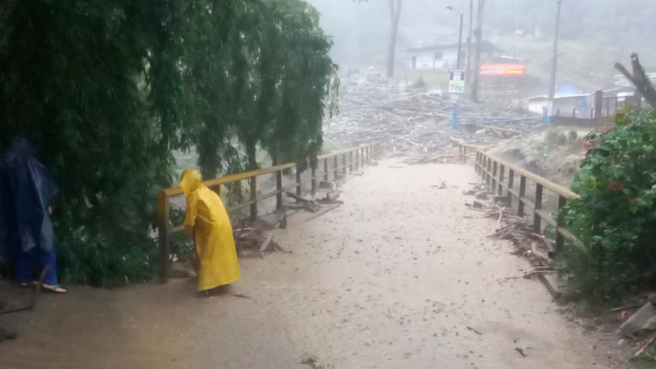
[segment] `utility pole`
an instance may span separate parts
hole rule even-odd
[[[387,77],[391,79],[394,75],[395,57],[395,53],[398,30],[399,21],[401,12],[402,4],[402,0],[389,0],[389,5],[391,20],[390,38],[389,43],[388,49],[387,72]]]
[[[471,89],[470,85],[471,63],[471,45],[473,30],[473,1],[475,0],[470,0],[469,9],[469,31],[467,41],[467,57],[466,66],[465,81],[466,89],[469,90]]]
[[[463,26],[463,22],[464,14],[458,10],[451,6],[447,6],[446,9],[457,12],[459,15],[460,20],[459,31],[459,36],[458,45],[457,56],[456,69],[460,70],[462,58],[461,57],[462,42]]]
[[[460,70],[461,66],[461,53],[462,43],[463,23],[463,15],[464,14],[460,13],[460,22],[459,35],[457,61],[457,67],[456,69]]]
[[[556,0],[557,4],[556,25],[553,43],[552,58],[552,65],[550,78],[549,83],[549,92],[548,96],[549,110],[548,115],[551,116],[553,115],[553,107],[555,94],[556,74],[557,70],[558,48],[558,40],[559,36],[560,20],[561,8],[562,0]]]
[[[477,15],[477,27],[475,31],[476,41],[474,64],[473,72],[473,81],[471,87],[471,100],[475,102],[479,102],[478,95],[480,76],[481,53],[482,41],[483,11],[484,10],[485,0],[478,0]]]

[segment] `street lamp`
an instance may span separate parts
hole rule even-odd
[[[457,65],[457,69],[460,69],[461,65],[461,49],[462,43],[463,21],[463,17],[464,17],[463,13],[457,10],[453,7],[451,6],[447,6],[446,9],[453,11],[454,11],[460,15],[460,19],[459,38],[458,44]]]

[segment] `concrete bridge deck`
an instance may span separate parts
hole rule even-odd
[[[528,262],[509,253],[514,249],[508,242],[485,238],[493,232],[497,222],[469,210],[463,204],[472,199],[461,192],[478,180],[470,165],[436,165],[397,167],[392,161],[382,161],[378,167],[367,167],[365,175],[353,177],[343,186],[343,206],[307,223],[274,231],[277,242],[291,253],[241,261],[243,278],[210,299],[196,296],[194,281],[174,280],[164,285],[148,284],[113,290],[102,290],[73,286],[67,296],[43,295],[35,312],[0,317],[0,325],[20,330],[19,339],[0,343],[0,368],[8,368],[320,368],[480,368],[555,369],[616,368],[616,364],[608,360],[609,337],[593,333],[559,308],[539,281],[519,279],[500,282],[501,278],[520,275],[530,268]],[[309,356],[319,361],[309,366],[300,363]],[[443,181],[449,186],[443,190],[432,186]]]

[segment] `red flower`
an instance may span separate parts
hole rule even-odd
[[[585,141],[584,144],[583,144],[586,149],[589,149],[595,146],[596,142],[596,140],[595,139],[592,139]]]
[[[624,188],[624,183],[618,180],[612,180],[607,186],[607,190],[613,192],[619,192],[623,190]]]
[[[634,198],[633,198],[629,199],[630,206],[631,205],[636,205],[636,199]]]

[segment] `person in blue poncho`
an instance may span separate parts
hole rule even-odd
[[[59,190],[53,178],[44,166],[35,158],[33,149],[25,139],[16,138],[12,142],[6,155],[0,164],[0,252],[9,256],[13,263],[17,279],[22,286],[28,287],[36,284],[34,277],[35,266],[47,268],[42,287],[47,291],[58,293],[68,292],[58,284],[56,264],[56,244],[53,226],[51,219],[52,211],[51,202]]]

